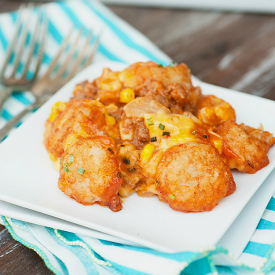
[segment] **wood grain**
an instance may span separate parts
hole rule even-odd
[[[177,62],[185,62],[190,68],[192,73],[203,81],[224,87],[231,88],[248,93],[275,100],[275,40],[273,39],[275,32],[274,26],[275,22],[275,15],[263,15],[196,11],[165,9],[157,9],[122,7],[112,7],[113,11],[143,33],[154,42],[157,46]]]
[[[179,63],[184,62],[190,67],[193,74],[206,82],[225,87],[232,88],[248,93],[275,100],[275,27],[275,16],[269,15],[246,14],[197,11],[174,9],[142,8],[118,6],[109,6],[115,13],[151,39],[155,44],[175,61]],[[30,250],[13,240],[5,228],[0,225],[0,274],[52,274],[35,252]],[[16,1],[0,0],[0,12],[5,12],[17,9],[21,3],[27,1]]]

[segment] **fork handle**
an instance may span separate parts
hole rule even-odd
[[[6,100],[10,95],[12,91],[12,89],[8,87],[2,87],[4,88],[0,89],[0,112],[1,112],[3,105]]]
[[[41,106],[43,104],[37,104],[39,103],[35,102],[34,103],[28,106],[18,114],[15,116],[10,120],[8,122],[0,131],[0,143],[14,127],[20,120],[22,117],[30,111],[34,110],[36,108]]]

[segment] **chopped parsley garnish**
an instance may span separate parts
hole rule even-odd
[[[194,135],[198,132],[195,130],[193,132],[192,130],[192,135]]]
[[[162,136],[170,136],[170,132],[163,132]]]
[[[159,126],[160,129],[163,130],[165,129],[165,125],[164,125],[160,123]]]
[[[71,172],[70,171],[67,166],[67,163],[64,163],[64,171],[67,173]]]
[[[136,169],[133,167],[132,167],[127,170],[131,173],[134,173]]]
[[[159,64],[158,67],[163,67],[163,65],[161,64]]]
[[[147,121],[148,126],[154,125],[153,119],[152,118],[148,118]]]
[[[172,61],[170,65],[168,66],[170,67],[174,67],[176,64],[176,62]]]
[[[82,176],[85,172],[85,169],[79,167],[77,171],[77,173],[81,174]]]
[[[175,199],[175,195],[171,194],[169,196],[173,201]]]
[[[108,151],[112,154],[114,154],[114,151],[110,148],[108,148]]]
[[[118,172],[117,175],[118,178],[120,179],[122,176],[121,172]]]
[[[126,146],[122,144],[119,146],[124,147]]]
[[[156,142],[157,141],[157,137],[153,136],[155,137],[151,137],[150,140],[152,142]]]
[[[157,186],[159,183],[159,181],[157,179],[156,182]]]
[[[124,156],[123,157],[122,159],[125,164],[129,165],[130,163],[130,159]]]
[[[70,153],[69,158],[70,162],[68,164],[69,166],[73,164],[72,163],[74,162],[74,155],[71,155]]]
[[[206,136],[204,133],[203,138],[207,138],[207,134]]]

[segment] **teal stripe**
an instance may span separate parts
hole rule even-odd
[[[129,36],[124,32],[110,20],[99,11],[88,1],[83,1],[83,3],[99,17],[117,36],[123,43],[141,53],[145,56],[149,58],[149,60],[155,61],[157,63],[163,63],[163,60],[160,59],[143,47],[137,44],[132,40],[131,40]]]
[[[9,13],[12,19],[13,23],[15,23],[17,19],[18,15],[18,12],[13,12]]]
[[[123,274],[136,275],[150,275],[149,273],[145,273],[140,271],[138,271],[134,269],[129,268],[111,261],[109,261],[115,268]]]
[[[4,35],[0,27],[0,41],[2,45],[4,50],[6,51],[8,43],[7,40]]]
[[[125,245],[120,244],[107,241],[103,240],[99,240],[101,243],[105,245],[116,246],[122,247],[124,249],[140,252],[149,254],[165,258],[174,260],[180,262],[186,262],[192,259],[200,257],[201,255],[200,253],[190,252],[170,253],[165,253],[157,251],[150,249],[138,247],[131,246]]]
[[[98,47],[98,51],[108,58],[109,59],[113,61],[121,62],[122,63],[126,63],[124,64],[128,63],[126,61],[119,58],[106,49],[102,44],[103,43],[99,43]]]
[[[227,275],[227,274],[230,275],[237,275],[239,274],[235,272],[232,268],[223,266],[217,266],[217,268],[218,274]]]
[[[13,99],[14,98],[26,106],[30,105],[33,102],[31,101],[25,96],[24,95],[22,92],[13,92],[12,95]]]
[[[63,3],[59,2],[57,3],[59,6],[71,21],[73,21],[74,25],[79,29],[82,27],[85,27],[85,31],[87,32],[88,30],[71,9]],[[121,62],[125,63],[127,62],[123,60],[118,57],[105,48],[103,44],[101,43],[99,43],[98,50],[100,52],[104,55],[109,59],[113,61]]]
[[[257,227],[258,230],[275,230],[275,223],[264,219],[261,219]]]
[[[275,211],[275,198],[273,197],[272,197],[269,202],[266,208],[266,209],[270,210]]]
[[[63,37],[56,27],[55,26],[51,20],[49,20],[48,23],[48,30],[49,32],[57,43],[60,44],[61,44],[62,40],[63,42]]]
[[[271,245],[259,243],[250,241],[246,247],[243,253],[246,253],[255,255],[261,257],[266,257],[271,247]]]
[[[56,235],[54,231],[54,229],[46,227],[45,227],[48,232],[53,239],[54,239],[56,243],[64,247],[69,250],[79,259],[86,271],[88,275],[99,275],[97,270],[94,264],[89,256],[86,252],[86,250],[80,247],[67,245],[67,244],[60,240]],[[64,232],[65,231],[59,231],[62,232],[62,236]]]
[[[49,65],[51,63],[51,59],[45,52],[43,55],[43,63]]]
[[[6,120],[8,121],[13,117],[7,110],[3,109],[2,112],[2,117]]]
[[[11,218],[11,221],[16,225],[22,228],[26,231],[30,232],[30,230],[28,226],[25,222],[15,219]]]
[[[68,270],[66,266],[63,262],[64,261],[62,261],[57,257],[53,254],[52,254],[60,266],[62,270],[63,274],[64,275],[69,275],[69,274]]]
[[[211,274],[211,268],[209,264],[208,258],[206,257],[203,258],[195,261],[194,261],[185,268],[181,273],[181,275],[194,275],[194,274],[198,275],[202,275]]]

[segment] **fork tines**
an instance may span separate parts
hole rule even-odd
[[[93,38],[91,30],[84,38],[84,29],[81,29],[76,32],[70,31],[64,39],[62,44],[59,50],[54,58],[45,74],[36,82],[32,88],[32,93],[36,96],[51,95],[61,88],[64,84],[70,80],[77,72],[86,67],[92,62],[93,58],[98,46],[99,40],[99,35],[92,44]],[[71,39],[73,41],[70,43]],[[47,89],[44,87],[47,86]]]
[[[72,35],[73,31],[71,30],[65,38],[59,50],[48,69],[43,78],[49,78],[49,80],[52,75],[51,79],[59,79],[61,78],[69,80],[81,69],[85,68],[91,63],[95,53],[98,45],[98,41],[99,37],[96,38],[96,40],[91,47],[91,43],[93,36],[92,31],[88,32],[88,34],[83,38],[84,29],[82,28],[75,33],[75,38],[74,36],[72,40]],[[61,64],[56,73],[56,68],[61,62]]]
[[[31,85],[34,81],[38,73],[42,60],[45,40],[47,32],[47,20],[42,8],[37,8],[30,4],[26,5],[22,4],[20,7],[13,37],[9,46],[0,76],[0,80],[4,85],[11,86],[15,85],[18,90],[20,85],[25,86]],[[28,73],[33,64],[33,57],[36,57],[36,64],[35,62],[33,73],[29,75]],[[14,61],[11,60],[14,54]]]

